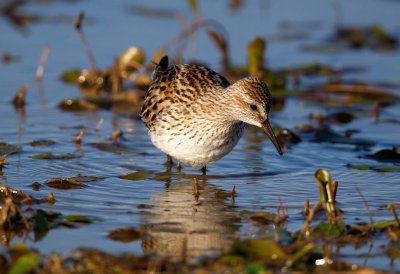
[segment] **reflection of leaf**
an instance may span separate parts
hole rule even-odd
[[[41,239],[46,235],[50,228],[49,224],[45,215],[44,216],[44,212],[40,210],[38,210],[34,218],[34,227],[35,237],[35,241],[37,241]]]

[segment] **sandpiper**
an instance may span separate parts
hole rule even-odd
[[[253,77],[244,78],[231,85],[223,76],[206,67],[192,64],[175,65],[168,69],[168,57],[164,56],[154,70],[152,82],[145,96],[145,100],[140,113],[141,118],[148,130],[152,143],[159,149],[168,155],[194,167],[202,167],[204,171],[207,164],[218,160],[230,152],[235,146],[243,134],[244,129],[247,124],[262,128],[266,134],[275,146],[279,154],[283,154],[281,147],[269,123],[269,114],[271,106],[271,96],[267,85],[262,81]]]

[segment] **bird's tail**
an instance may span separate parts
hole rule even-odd
[[[164,71],[166,71],[168,68],[169,62],[167,54],[160,59],[159,63],[156,63],[156,66],[152,74],[152,79],[158,78],[157,77],[158,75]]]

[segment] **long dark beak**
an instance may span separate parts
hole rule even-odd
[[[267,118],[263,124],[262,123],[262,128],[263,130],[269,138],[276,148],[279,154],[282,155],[283,155],[283,151],[278,141],[276,136],[275,135],[271,126],[268,119]]]

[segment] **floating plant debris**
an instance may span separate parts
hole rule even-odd
[[[396,37],[387,33],[381,25],[376,24],[369,26],[364,27],[350,26],[339,26],[336,30],[335,37],[334,35],[333,40],[338,41],[344,41],[348,47],[356,49],[360,49],[366,47],[376,50],[395,50],[398,45],[398,41]]]
[[[138,240],[143,236],[143,231],[140,229],[133,227],[125,227],[121,228],[118,228],[113,230],[108,233],[108,237],[113,240],[115,241],[122,242],[127,243],[125,242],[130,242]]]
[[[0,142],[0,155],[9,155],[13,154],[18,153],[22,150],[21,149],[20,147],[9,144],[8,143]]]
[[[35,140],[29,143],[30,145],[34,147],[39,146],[50,146],[56,144],[56,142],[52,140],[49,140],[43,139],[41,140]]]
[[[355,169],[361,171],[368,171],[370,170],[378,172],[400,172],[400,166],[377,166],[365,165],[361,165],[347,164],[346,166],[350,168]]]
[[[81,182],[89,182],[103,180],[106,178],[98,176],[93,176],[77,175],[79,176],[71,177],[69,179],[83,183]]]
[[[59,105],[58,105],[61,110],[68,111],[93,111],[98,109],[98,106],[84,99],[76,98],[72,99],[66,99],[59,103]]]
[[[65,225],[72,226],[70,225],[88,224],[93,222],[94,220],[88,217],[80,215],[66,215],[62,217],[62,220],[60,224]]]
[[[110,144],[110,143],[99,142],[97,143],[90,143],[88,144],[102,151],[110,152],[112,153],[124,155],[125,154],[138,154],[139,152],[138,150],[126,147],[118,143],[114,143]]]
[[[80,182],[71,178],[59,177],[55,178],[53,178],[45,181],[45,183],[48,187],[60,189],[80,189],[86,187],[87,185]]]
[[[31,204],[46,203],[53,204],[54,202],[54,196],[52,192],[49,192],[48,195],[39,199],[35,198],[32,196],[23,192],[20,190],[12,188],[9,187],[0,183],[0,202],[5,200],[7,199],[11,199],[14,203]]]
[[[34,159],[45,159],[60,160],[73,159],[80,158],[83,156],[69,153],[65,154],[58,154],[46,153],[42,153],[40,154],[32,155],[31,158]]]
[[[143,171],[135,171],[137,172],[130,173],[126,175],[122,176],[119,177],[119,178],[127,180],[134,180],[134,181],[138,180],[142,180],[149,177],[150,176],[147,172]]]
[[[365,156],[367,157],[367,158],[382,162],[396,162],[394,163],[400,162],[400,148],[398,147],[394,147],[391,149],[383,149],[378,151],[373,154]]]
[[[319,142],[339,143],[342,144],[354,145],[362,147],[370,147],[374,145],[374,142],[371,141],[358,138],[352,138],[345,136],[343,136],[335,132],[331,129],[317,129],[314,133],[314,141]]]

